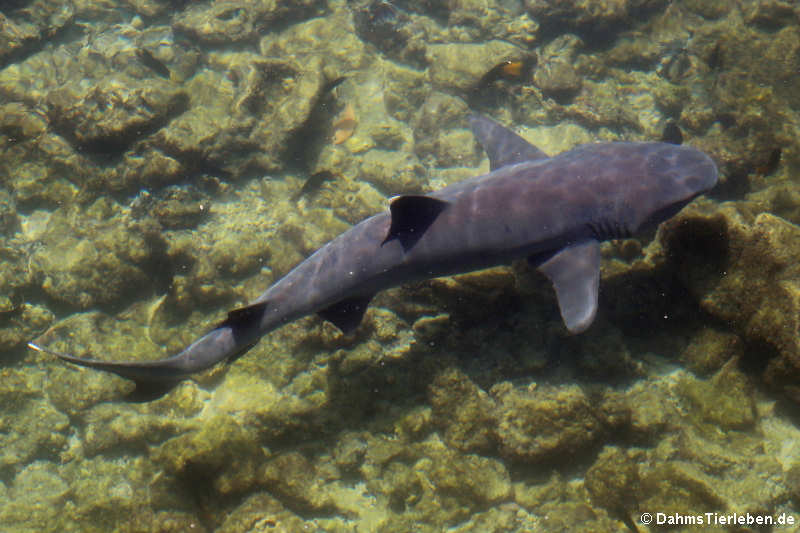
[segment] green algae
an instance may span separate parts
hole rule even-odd
[[[0,448],[0,470],[17,469],[41,456],[57,456],[66,445],[70,434],[70,420],[65,414],[54,407],[42,393],[42,389],[45,375],[33,368],[18,370],[7,368],[0,373],[2,380],[0,387]]]
[[[586,488],[595,504],[606,509],[614,516],[621,519],[627,519],[638,510],[638,502],[640,495],[640,479],[638,462],[640,458],[634,453],[629,453],[617,447],[607,446],[599,453],[596,462],[586,471],[585,482]]]
[[[680,393],[692,403],[695,408],[693,412],[701,418],[698,424],[702,427],[719,427],[725,429],[745,429],[752,426],[755,421],[755,406],[750,385],[745,377],[730,363],[721,369],[709,381],[692,380],[683,382],[680,387]]]
[[[554,388],[534,384],[526,388],[514,388],[507,384],[497,386],[492,392],[498,403],[498,421],[497,434],[503,455],[518,460],[534,462],[550,459],[561,454],[577,454],[598,438],[603,426],[601,418],[588,397],[577,385]],[[537,428],[536,433],[531,433],[529,428]]]
[[[442,429],[444,441],[451,447],[464,451],[486,452],[491,449],[494,443],[494,429],[495,419],[493,415],[494,404],[486,393],[476,385],[462,372],[454,368],[449,368],[438,374],[430,386],[429,398],[436,422]]]

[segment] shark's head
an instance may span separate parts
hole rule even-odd
[[[631,218],[628,222],[628,228],[632,234],[642,228],[654,226],[674,215],[693,199],[714,187],[719,179],[716,165],[708,155],[694,148],[663,143],[630,144],[635,151],[641,152],[634,158],[631,187],[627,196],[628,204],[632,209]]]

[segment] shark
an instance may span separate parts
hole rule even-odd
[[[700,150],[687,146],[656,142],[603,142],[582,145],[551,157],[509,129],[482,115],[469,115],[470,128],[488,155],[491,171],[430,193],[397,196],[389,201],[388,210],[365,219],[318,249],[268,288],[249,305],[229,311],[226,318],[180,352],[168,358],[149,361],[111,361],[56,352],[31,342],[28,346],[74,364],[108,372],[142,383],[177,382],[227,360],[235,360],[258,342],[263,335],[301,317],[315,313],[348,334],[359,325],[372,298],[378,291],[410,282],[474,271],[525,258],[552,282],[563,323],[570,333],[581,333],[591,325],[597,313],[600,275],[600,242],[608,240],[629,238],[670,218],[698,196],[713,188],[719,177],[714,161]]]

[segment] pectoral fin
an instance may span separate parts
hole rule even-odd
[[[579,333],[587,329],[593,321],[597,311],[600,270],[599,269],[600,257],[599,242],[592,240],[579,243],[566,247],[541,264],[539,268],[552,282],[556,293],[562,318],[568,330],[572,333]]]
[[[332,323],[340,329],[343,333],[348,334],[355,330],[362,320],[367,307],[373,296],[372,295],[349,298],[336,303],[317,313],[322,318]]]

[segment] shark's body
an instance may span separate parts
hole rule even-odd
[[[307,314],[317,313],[347,332],[359,325],[367,304],[377,291],[411,281],[471,271],[526,257],[550,278],[554,285],[566,328],[575,333],[585,330],[593,320],[597,309],[600,240],[628,237],[673,215],[696,196],[713,187],[717,181],[717,168],[710,158],[696,149],[661,143],[604,143],[584,145],[550,158],[506,128],[483,117],[471,117],[473,131],[489,153],[492,171],[423,196],[401,196],[391,201],[390,210],[368,218],[323,246],[264,292],[253,304],[230,312],[227,319],[174,357],[150,362],[111,362],[51,352],[70,362],[107,371],[141,382],[178,380],[244,352],[268,332]],[[32,344],[33,349],[49,351]]]

